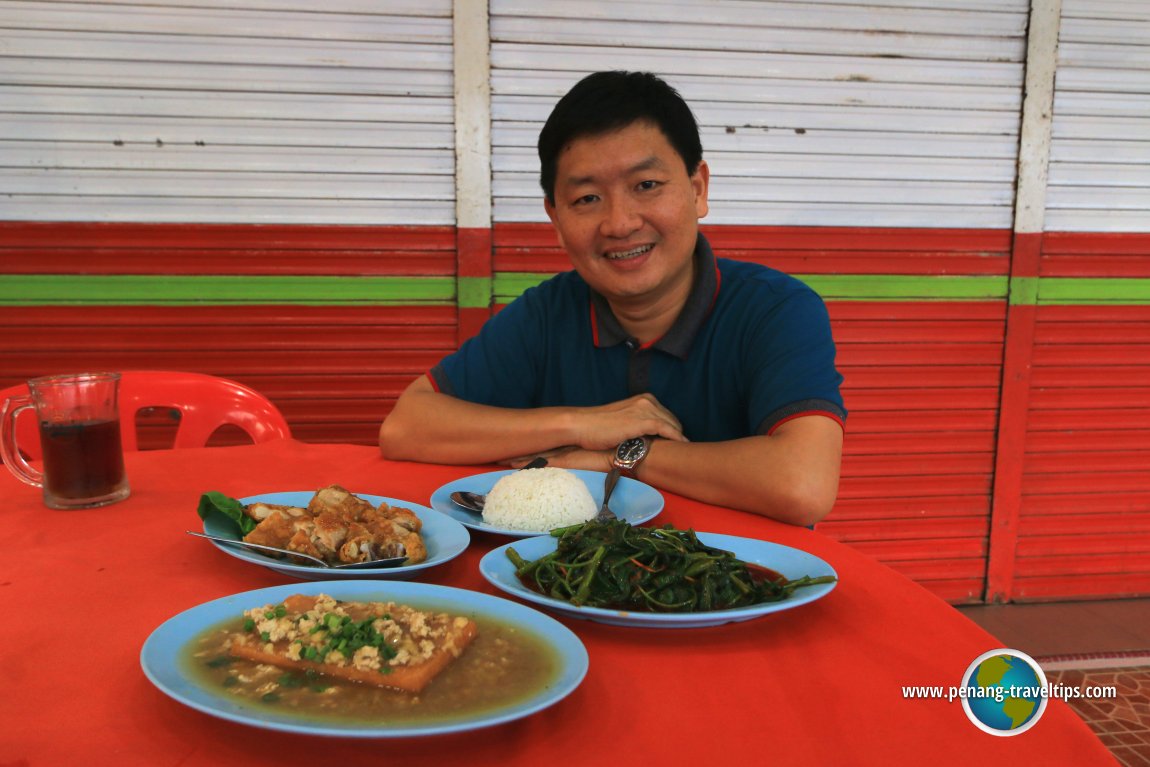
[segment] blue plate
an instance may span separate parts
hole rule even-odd
[[[574,633],[555,620],[531,608],[496,596],[429,584],[400,582],[328,581],[272,587],[241,593],[198,605],[164,622],[146,639],[141,652],[141,665],[146,676],[158,689],[184,705],[216,717],[264,729],[313,735],[352,738],[385,738],[432,735],[477,729],[526,717],[560,701],[578,687],[588,670],[589,660],[585,647]],[[205,688],[189,674],[181,660],[185,646],[202,632],[239,615],[248,608],[279,602],[293,594],[322,594],[345,600],[387,600],[472,617],[485,617],[532,632],[549,644],[557,654],[558,677],[549,681],[528,698],[507,706],[455,718],[424,723],[366,724],[362,722],[336,723],[244,705],[220,690]]]
[[[422,535],[428,554],[423,562],[391,568],[330,569],[294,563],[226,544],[211,542],[220,550],[233,557],[268,568],[278,573],[305,580],[356,579],[404,579],[412,577],[424,569],[447,562],[461,554],[470,543],[470,535],[462,525],[426,507],[401,500],[380,496],[354,493],[359,497],[377,506],[382,502],[410,509],[422,522]],[[256,495],[238,499],[245,505],[257,502],[305,507],[315,495],[314,491],[288,491]],[[204,522],[204,533],[232,539],[240,538],[234,525],[223,515],[211,515]]]
[[[499,479],[515,470],[504,470],[478,474],[458,479],[441,486],[432,495],[430,501],[432,508],[447,515],[470,529],[513,537],[530,537],[546,531],[524,531],[495,526],[484,522],[481,516],[460,507],[450,499],[451,493],[459,491],[487,494]],[[638,525],[653,519],[663,510],[664,500],[661,492],[646,484],[630,478],[621,477],[608,503],[617,516],[633,525]],[[586,470],[570,470],[586,484],[597,508],[601,505],[606,473]]]
[[[543,595],[526,587],[515,574],[515,568],[507,556],[507,549],[513,547],[525,560],[534,560],[556,550],[557,539],[550,536],[541,536],[503,545],[486,554],[480,562],[480,572],[491,584],[505,592],[567,616],[615,625],[660,628],[696,628],[749,620],[809,603],[826,596],[836,586],[835,582],[800,588],[784,600],[731,609],[691,613],[645,613],[576,606],[568,602]],[[710,533],[698,533],[698,539],[704,544],[731,552],[741,560],[774,570],[791,579],[807,576],[837,576],[832,567],[822,559],[801,550],[760,540]]]

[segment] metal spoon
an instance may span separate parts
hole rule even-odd
[[[255,550],[259,552],[272,552],[291,557],[299,558],[315,564],[315,566],[330,569],[352,569],[387,568],[399,566],[408,560],[406,555],[355,563],[330,564],[319,558],[299,552],[249,542],[190,531],[186,530],[187,534],[218,542]]]
[[[467,491],[457,491],[450,494],[450,499],[457,505],[473,513],[482,514],[485,506],[486,495]],[[547,459],[542,457],[537,457],[519,470],[543,468],[548,464]]]

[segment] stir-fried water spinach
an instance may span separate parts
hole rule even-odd
[[[668,525],[661,528],[637,528],[622,520],[609,522],[592,522],[551,531],[558,540],[556,551],[532,561],[525,560],[512,546],[506,552],[523,584],[541,593],[580,606],[652,612],[694,612],[726,609],[786,599],[796,588],[835,581],[834,576],[806,577],[789,580],[773,572],[738,560],[732,553],[702,544],[693,530],[678,530]]]

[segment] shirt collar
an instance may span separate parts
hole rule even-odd
[[[699,232],[694,254],[695,270],[694,281],[686,301],[678,316],[668,332],[645,347],[658,349],[685,360],[695,338],[714,305],[720,285],[720,277],[715,257],[707,239]],[[621,344],[628,344],[638,348],[638,341],[626,333],[603,296],[591,290],[591,318],[594,343],[598,347],[609,347]]]

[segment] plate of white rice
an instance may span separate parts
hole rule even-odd
[[[443,485],[431,495],[430,508],[448,515],[470,529],[515,537],[535,536],[553,529],[582,523],[594,517],[601,505],[606,474],[602,472],[545,467],[540,469],[494,471],[464,477]],[[610,508],[620,518],[634,525],[650,521],[662,511],[664,503],[663,495],[652,487],[634,479],[621,477],[611,497]],[[483,516],[459,507],[449,496],[457,490],[488,495]]]

